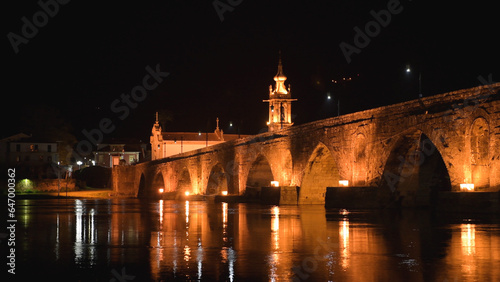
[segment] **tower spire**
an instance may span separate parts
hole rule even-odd
[[[274,90],[271,84],[269,90],[269,100],[263,100],[269,103],[269,120],[267,123],[269,131],[273,131],[283,129],[292,126],[293,124],[291,120],[291,102],[297,99],[291,99],[290,86],[286,89],[285,82],[287,78],[284,74],[282,62],[281,57],[281,49],[279,52],[278,69],[278,73],[274,76],[275,86]]]
[[[276,76],[284,76],[282,66],[281,51],[280,49],[279,52],[279,59],[278,68],[278,72]]]
[[[283,71],[282,61],[281,56],[281,51],[280,49],[279,54],[278,71],[274,78],[274,79],[276,83],[274,93],[279,94],[288,94],[288,91],[287,91],[285,86],[284,83],[287,78],[284,74]]]

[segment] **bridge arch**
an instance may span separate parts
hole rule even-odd
[[[274,180],[273,173],[270,164],[265,156],[260,153],[250,167],[246,182],[246,187],[254,188],[258,189],[262,187],[270,186],[270,182]]]
[[[161,171],[154,176],[151,189],[153,191],[151,192],[159,191],[159,189],[164,189],[164,191],[166,191],[166,187],[163,175]]]
[[[470,130],[468,143],[470,144],[470,156],[471,176],[471,180],[475,187],[480,189],[489,187],[489,151],[490,137],[489,122],[483,117],[477,117],[472,123]]]
[[[181,173],[177,181],[176,189],[175,190],[179,192],[184,194],[185,192],[194,193],[190,174],[188,169],[186,168],[184,168]]]
[[[338,186],[340,178],[339,170],[336,162],[331,152],[321,141],[316,147],[309,158],[305,169],[303,175],[300,188],[299,199],[299,204],[325,204],[326,187],[331,187]]]
[[[355,138],[353,151],[354,155],[353,162],[354,160],[353,169],[353,177],[352,181],[354,186],[365,186],[367,181],[368,171],[367,172],[368,166],[368,152],[366,138],[363,133],[358,133]]]
[[[146,182],[144,173],[141,173],[138,190],[138,192],[137,196],[140,198],[142,198],[147,197],[148,193],[147,189],[146,188]]]
[[[430,138],[420,130],[413,130],[403,135],[395,142],[385,163],[381,187],[381,194],[388,196],[388,205],[416,206],[425,206],[432,205],[437,198],[438,191],[451,191],[451,182],[447,167],[439,150]]]
[[[217,163],[217,164],[213,166],[210,172],[205,193],[207,195],[213,195],[220,194],[224,191],[228,191],[228,185],[230,178],[230,174],[226,173],[221,163]]]

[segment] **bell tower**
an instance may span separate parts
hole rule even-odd
[[[159,159],[165,157],[163,152],[165,151],[164,145],[161,125],[159,123],[158,112],[156,112],[156,120],[154,126],[153,124],[152,132],[150,137],[151,151],[151,158],[152,160]]]
[[[275,85],[274,90],[271,84],[269,87],[269,100],[262,100],[269,103],[269,119],[267,123],[268,127],[268,131],[275,131],[287,128],[293,125],[293,123],[291,120],[291,102],[298,99],[291,99],[290,84],[287,89],[285,86],[285,82],[287,78],[284,74],[281,59],[281,51],[279,55],[278,72],[274,77]]]

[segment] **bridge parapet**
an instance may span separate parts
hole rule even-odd
[[[277,181],[280,186],[300,186],[299,203],[323,203],[327,187],[338,187],[341,180],[348,182],[350,186],[376,187],[387,193],[386,197],[403,197],[408,205],[425,204],[432,191],[442,189],[459,192],[462,183],[476,183],[476,191],[500,191],[500,106],[499,97],[500,83],[447,93],[335,117],[230,141],[169,157],[125,168],[119,166],[113,170],[113,188],[117,195],[140,195],[142,190],[154,195],[161,187],[165,191],[185,190],[195,194],[227,193],[235,195],[243,195],[247,187],[260,186],[270,186],[270,181]]]

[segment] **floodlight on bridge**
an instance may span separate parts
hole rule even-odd
[[[272,187],[279,187],[279,181],[271,181],[271,183],[270,183]]]
[[[346,187],[350,186],[349,185],[349,181],[347,180],[339,180],[339,186]]]
[[[185,196],[189,196],[190,194],[190,192],[189,191],[185,191]]]
[[[225,196],[228,195],[228,191],[222,191],[221,194]]]
[[[163,193],[164,192],[164,188],[160,188],[158,189],[159,193]]]
[[[461,191],[474,191],[474,184],[472,183],[463,183],[465,184],[460,184],[460,187]]]

